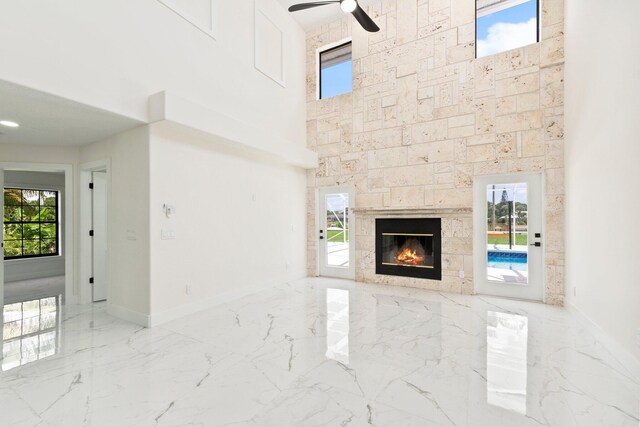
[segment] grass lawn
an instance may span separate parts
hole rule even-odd
[[[343,237],[340,230],[327,230],[327,238],[329,241],[336,242],[341,242],[343,241]],[[345,241],[348,241],[348,229],[346,232]]]
[[[488,240],[488,244],[493,244],[508,245],[509,241],[508,236],[503,236],[499,237],[489,237]],[[515,242],[516,245],[527,245],[527,235],[523,234],[518,234],[514,237],[516,237]]]

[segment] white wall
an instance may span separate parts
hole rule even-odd
[[[178,94],[227,115],[304,146],[306,126],[305,75],[305,39],[303,31],[286,11],[274,0],[258,0],[260,6],[281,29],[283,36],[286,89],[254,68],[254,0],[213,0],[217,11],[217,40],[213,39],[187,22],[157,0],[135,0],[84,1],[62,0],[47,2],[26,0],[2,2],[0,17],[0,40],[12,40],[0,45],[0,78],[144,121],[147,116],[147,96],[165,90]]]
[[[109,246],[108,275],[109,279],[107,295],[110,313],[144,325],[146,318],[150,312],[149,297],[150,280],[149,282],[149,127],[143,126],[81,148],[80,164],[101,160],[108,159],[111,165],[108,198],[108,232]],[[80,278],[81,283],[86,283],[88,278]]]
[[[566,152],[567,302],[576,308],[640,360],[640,341],[636,336],[640,331],[640,276],[637,270],[640,239],[640,166],[640,29],[636,22],[640,14],[640,3],[636,0],[622,0],[615,2],[603,2],[599,0],[566,0]]]
[[[306,174],[304,170],[276,162],[261,155],[228,147],[200,134],[154,124],[151,128],[151,205],[151,312],[159,323],[227,298],[292,278],[304,277],[306,268]],[[176,214],[167,219],[163,212],[164,203],[175,205]],[[176,240],[161,240],[162,229],[175,231]],[[186,293],[186,285],[191,286],[191,294]]]
[[[65,274],[65,256],[64,252],[59,256],[39,258],[32,258],[9,260],[4,261],[5,267],[4,277],[6,282],[56,276],[60,276]],[[65,209],[63,205],[65,187],[65,178],[63,173],[53,173],[26,171],[5,171],[4,176],[5,187],[11,187],[35,189],[46,189],[55,190],[60,192],[60,201],[61,213]],[[61,228],[59,234],[61,241],[63,240],[63,231],[65,227],[64,220],[64,215],[60,215]]]

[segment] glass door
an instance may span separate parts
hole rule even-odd
[[[526,182],[516,182],[501,184],[491,184],[487,186],[487,229],[486,238],[488,267],[487,272],[487,280],[505,283],[515,283],[528,284],[528,186]]]
[[[477,177],[474,186],[474,225],[475,231],[474,244],[475,284],[476,292],[494,295],[536,300],[543,300],[542,201],[541,174],[519,174],[507,176]]]
[[[337,187],[335,188],[319,189],[318,217],[319,265],[319,272],[321,276],[336,277],[354,279],[355,275],[354,261],[355,255],[355,249],[353,243],[353,219],[350,208],[354,198],[354,192],[353,188]]]

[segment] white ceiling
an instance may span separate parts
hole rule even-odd
[[[309,30],[319,25],[334,21],[344,16],[344,12],[340,8],[339,4],[332,4],[290,13],[305,31]],[[278,0],[286,9],[293,4],[306,3],[308,0]],[[376,0],[358,0],[358,2],[363,9],[367,10],[366,7],[376,2]],[[321,0],[310,0],[310,2],[319,1],[323,1]]]
[[[55,145],[82,145],[101,140],[118,133],[142,125],[139,121],[102,110],[49,94],[0,80],[0,120],[10,120],[20,124],[20,128],[11,128],[0,125],[0,143]]]

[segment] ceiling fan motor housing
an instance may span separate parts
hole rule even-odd
[[[340,6],[344,13],[351,13],[355,10],[358,5],[356,1],[357,0],[341,0]]]

